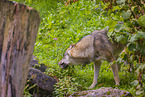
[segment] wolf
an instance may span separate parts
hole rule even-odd
[[[81,65],[87,64],[93,62],[94,64],[94,77],[92,85],[89,88],[89,89],[94,88],[97,83],[97,81],[99,74],[100,69],[102,60],[105,60],[109,62],[113,62],[113,64],[111,65],[114,77],[114,78],[116,85],[119,85],[119,81],[118,68],[117,64],[114,62],[112,61],[116,61],[116,60],[121,52],[122,52],[125,46],[125,45],[119,42],[116,42],[113,37],[111,40],[110,40],[108,36],[107,37],[108,30],[102,29],[104,30],[97,30],[88,35],[83,38],[78,42],[75,44],[70,45],[70,46],[66,51],[64,54],[63,59],[58,63],[61,67],[62,68],[66,68],[67,66],[74,65]]]

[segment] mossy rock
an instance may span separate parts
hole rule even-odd
[[[118,88],[114,88],[114,89],[111,87],[102,87],[99,89],[93,90],[89,90],[78,92],[73,93],[71,96],[68,97],[79,97],[77,96],[82,97],[132,97],[134,96],[130,93],[124,90],[119,90]]]

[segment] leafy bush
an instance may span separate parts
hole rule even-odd
[[[64,76],[64,78],[58,80],[58,81],[55,86],[55,91],[54,92],[55,96],[64,96],[62,97],[68,96],[77,91],[80,91],[84,89],[82,85],[80,85],[77,83],[75,78],[72,78],[68,76]]]

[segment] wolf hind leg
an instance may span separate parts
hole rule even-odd
[[[119,79],[118,71],[118,67],[116,63],[114,64],[112,64],[112,67],[111,65],[113,73],[115,82],[116,82],[116,85],[119,85],[120,80]]]
[[[95,62],[94,63],[94,77],[92,85],[89,87],[89,89],[94,88],[97,83],[98,78],[101,65],[101,61],[97,61]]]

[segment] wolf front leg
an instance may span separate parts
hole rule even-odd
[[[89,87],[89,89],[94,88],[97,83],[98,78],[101,65],[101,61],[97,61],[95,62],[94,63],[94,77],[92,85]]]
[[[116,82],[116,85],[120,85],[119,84],[120,79],[119,81],[118,68],[116,62],[115,64],[112,64],[112,67],[111,65],[113,73],[115,82]]]

